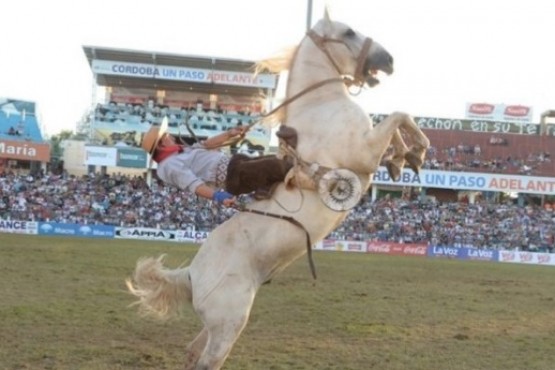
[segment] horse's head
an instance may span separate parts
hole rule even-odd
[[[347,25],[336,21],[332,21],[326,11],[324,18],[317,23],[312,30],[308,31],[308,35],[317,46],[326,54],[328,58],[340,75],[351,76],[356,84],[361,85],[367,83],[371,88],[379,83],[377,76],[379,70],[389,75],[393,72],[393,57],[378,43],[356,31]]]

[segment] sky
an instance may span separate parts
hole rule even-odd
[[[39,119],[48,135],[75,129],[75,125],[93,104],[94,85],[91,71],[82,47],[94,46],[201,56],[209,56],[256,60],[273,55],[285,47],[298,44],[307,29],[308,0],[158,0],[154,1],[132,0],[62,0],[17,0],[3,4],[0,31],[3,36],[0,63],[0,97],[36,101],[40,114]],[[382,44],[395,58],[395,74],[381,77],[381,84],[372,89],[364,89],[356,99],[370,114],[403,111],[415,116],[463,118],[466,103],[516,104],[532,106],[534,122],[539,122],[540,113],[555,108],[555,3],[541,0],[509,0],[497,1],[475,0],[312,0],[312,25],[323,16],[325,5],[329,6],[331,18],[345,23]]]

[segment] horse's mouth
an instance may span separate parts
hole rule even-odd
[[[382,71],[377,69],[369,69],[368,72],[366,79],[366,83],[367,83],[369,87],[373,87],[379,84],[381,82],[378,78],[378,74],[381,72],[387,74],[391,74],[386,71]]]
[[[368,86],[373,87],[380,83],[380,81],[377,77],[381,74],[384,74],[389,75],[393,73],[393,68],[392,64],[384,67],[372,67],[368,68],[368,73],[366,78],[366,82]]]
[[[370,69],[367,76],[366,81],[369,87],[373,87],[379,84],[380,82],[378,78],[377,79],[378,71],[379,70],[374,69]]]

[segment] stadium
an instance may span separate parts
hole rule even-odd
[[[549,369],[555,361],[552,354],[554,329],[552,277],[555,264],[555,161],[550,156],[555,146],[555,112],[547,109],[539,122],[531,122],[531,107],[477,102],[467,104],[465,118],[413,117],[431,143],[419,174],[404,168],[399,181],[393,181],[383,164],[374,175],[372,186],[341,225],[314,247],[317,270],[324,272],[315,289],[302,259],[264,288],[245,337],[229,358],[229,369],[304,368],[339,369],[389,368],[394,369]],[[95,80],[98,100],[75,131],[81,139],[62,140],[63,155],[54,159],[52,146],[43,134],[35,103],[6,97],[0,100],[0,238],[3,257],[0,266],[14,286],[3,291],[6,303],[0,306],[5,322],[0,339],[9,345],[0,351],[0,365],[6,368],[104,369],[177,368],[182,365],[183,336],[193,337],[201,325],[192,318],[182,319],[176,332],[174,321],[161,325],[135,317],[125,306],[132,302],[121,284],[139,256],[168,253],[174,267],[191,258],[214,229],[237,213],[236,208],[224,209],[188,193],[170,188],[158,180],[149,155],[139,145],[148,129],[168,117],[170,134],[189,144],[237,126],[253,124],[278,104],[275,98],[280,75],[271,73],[253,74],[255,61],[86,46],[82,50]],[[277,151],[270,129],[255,124],[243,141],[226,150],[257,156]],[[388,116],[381,112],[368,112],[377,127]],[[282,328],[272,324],[286,320],[291,324]],[[293,311],[284,317],[274,307]],[[54,297],[47,292],[53,285],[59,288]],[[50,327],[41,321],[45,318],[54,324]]]

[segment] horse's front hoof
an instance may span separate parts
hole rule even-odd
[[[417,174],[419,174],[420,167],[422,166],[423,162],[422,158],[416,154],[412,151],[410,151],[405,154],[405,159],[409,167],[410,168]]]
[[[397,166],[390,160],[387,160],[385,164],[386,167],[390,177],[395,182],[399,181],[400,177],[401,169]]]

